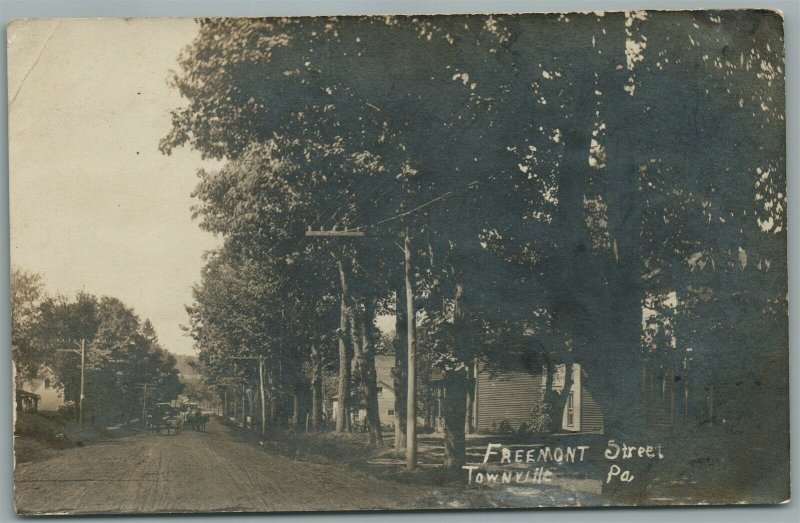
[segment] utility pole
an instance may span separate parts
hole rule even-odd
[[[83,427],[84,408],[85,400],[85,339],[82,337],[80,345],[81,366],[80,385],[79,410],[79,426],[82,431]]]
[[[80,355],[81,359],[80,387],[79,406],[78,412],[79,414],[79,429],[82,433],[83,427],[84,401],[85,395],[84,396],[85,370],[85,338],[82,338],[80,342],[81,343],[75,342],[80,350],[74,349],[57,349],[57,352],[68,352]]]
[[[404,254],[405,282],[408,322],[407,333],[408,353],[407,406],[406,450],[407,470],[411,471],[415,469],[417,464],[416,415],[416,377],[415,356],[416,342],[415,338],[416,328],[416,321],[413,304],[414,291],[413,286],[413,276],[411,268],[411,241],[408,227],[406,227],[403,234],[404,244],[401,248]],[[309,230],[304,233],[308,237],[329,237],[362,238],[367,236],[365,232],[360,230]]]
[[[408,349],[407,410],[407,468],[410,472],[416,468],[417,449],[416,444],[416,378],[415,356],[416,342],[415,338],[416,328],[416,320],[413,308],[413,276],[411,270],[410,228],[406,227],[403,234],[404,245],[400,247],[404,255],[406,297],[408,319],[407,336]],[[313,230],[309,227],[305,233],[306,237],[339,237],[362,238],[368,236],[361,228],[338,230]],[[435,203],[444,200],[460,191],[451,190],[411,209],[377,222],[372,226],[381,226],[387,223],[413,214]],[[469,190],[478,186],[478,180],[471,182],[464,186],[462,190]]]
[[[146,413],[147,397],[147,383],[145,383],[143,387],[143,408],[142,412],[143,420],[143,425],[145,432],[147,429],[147,417]]]
[[[259,367],[260,402],[261,404],[261,434],[262,436],[266,435],[266,407],[265,398],[266,400],[265,388],[264,371],[266,356],[241,356],[239,357],[233,357],[230,359],[253,360],[257,360]]]
[[[261,414],[261,433],[263,437],[266,433],[266,408],[265,397],[264,374],[264,369],[265,361],[263,357],[258,358],[259,368],[259,376],[260,392]]]
[[[151,392],[158,387],[153,387],[148,383],[144,383],[134,387],[143,390],[143,398],[142,417],[143,425],[145,432],[147,429],[147,401],[148,387]]]

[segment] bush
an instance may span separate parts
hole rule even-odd
[[[18,414],[14,431],[16,436],[27,436],[39,439],[51,439],[57,434],[63,431],[63,423],[57,420],[35,413],[22,413]]]
[[[539,433],[550,432],[552,425],[551,405],[543,402],[540,402],[535,404],[530,414],[526,429],[530,433]]]
[[[513,434],[514,432],[513,428],[511,424],[508,420],[502,420],[499,424],[496,422],[492,424],[491,429],[492,433],[499,434]]]
[[[64,419],[75,419],[77,412],[77,408],[75,402],[70,399],[63,404],[59,406],[58,411],[59,415]]]

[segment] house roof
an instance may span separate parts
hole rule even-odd
[[[40,395],[26,391],[22,389],[17,388],[16,390],[16,394],[18,398],[23,398],[27,397],[33,399],[39,400],[40,399]]]

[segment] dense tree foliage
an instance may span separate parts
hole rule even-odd
[[[457,469],[464,459],[464,424],[473,366],[528,368],[531,372],[574,361],[589,369],[586,385],[603,406],[609,433],[640,435],[647,417],[641,396],[643,370],[674,373],[720,410],[694,408],[685,425],[698,426],[734,415],[743,398],[770,395],[765,379],[784,391],[786,350],[785,191],[783,44],[779,17],[752,12],[672,13],[625,12],[535,16],[394,17],[201,20],[198,38],[183,52],[174,82],[187,104],[173,112],[173,128],[161,144],[165,153],[185,144],[228,163],[216,173],[201,173],[196,195],[201,226],[225,238],[223,249],[210,257],[192,309],[192,330],[209,373],[241,372],[245,364],[228,358],[241,353],[268,355],[297,372],[321,354],[334,366],[337,347],[340,382],[350,373],[350,357],[376,346],[370,334],[374,311],[396,314],[396,354],[402,355],[405,327],[399,234],[408,229],[412,237],[416,308],[425,320],[425,351],[445,390],[446,465]],[[305,228],[359,227],[373,236],[358,240],[303,240]],[[764,364],[746,371],[742,361],[755,356]],[[779,429],[786,426],[785,410],[769,422]],[[395,390],[404,390],[400,356]],[[713,398],[713,386],[725,389],[725,401]]]
[[[11,281],[11,332],[12,352],[17,371],[28,378],[34,376],[44,359],[42,348],[32,344],[33,327],[37,323],[40,311],[39,306],[44,296],[42,277],[38,274],[28,272],[21,268],[12,266]]]
[[[174,357],[161,346],[150,320],[141,321],[134,311],[115,298],[94,296],[80,291],[73,300],[63,296],[48,296],[44,293],[41,277],[15,268],[12,282],[15,308],[14,339],[14,359],[18,372],[29,378],[35,377],[42,365],[50,366],[64,387],[65,400],[78,402],[80,393],[80,348],[82,343],[85,351],[85,419],[93,419],[100,423],[129,420],[141,413],[143,396],[140,387],[147,383],[150,390],[148,402],[170,401],[176,398],[182,389]]]

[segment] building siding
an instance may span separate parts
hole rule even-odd
[[[475,409],[476,417],[475,422],[477,432],[490,432],[495,429],[504,421],[509,422],[515,429],[523,422],[527,422],[534,405],[542,400],[543,394],[542,376],[521,372],[510,372],[493,375],[484,370],[479,369],[477,374],[476,385],[477,392]]]
[[[37,377],[30,380],[23,379],[18,377],[17,387],[22,390],[38,395],[40,399],[38,405],[38,411],[50,411],[54,412],[58,410],[60,406],[64,404],[64,388],[60,381],[53,371],[47,366],[43,366],[39,369]]]
[[[375,357],[375,362],[377,382],[377,386],[381,388],[378,394],[378,407],[381,424],[386,425],[394,423],[395,396],[393,386],[392,368],[394,367],[394,356],[388,356],[383,355]]]
[[[582,398],[581,405],[581,428],[580,432],[587,433],[603,433],[604,429],[604,418],[601,408],[593,398],[585,386],[581,386],[581,393]]]
[[[536,404],[542,401],[544,389],[542,374],[534,375],[529,373],[516,371],[492,373],[479,368],[476,377],[475,406],[475,427],[478,432],[489,433],[495,431],[503,421],[507,421],[513,430],[517,430],[522,422],[528,422],[531,412]],[[584,386],[586,373],[582,368],[576,367],[573,384],[580,392],[576,399],[577,417],[573,426],[562,425],[564,430],[585,433],[602,433],[604,428],[602,411]],[[565,413],[561,413],[563,425],[566,419]],[[558,384],[554,384],[554,390],[560,390]]]
[[[646,424],[649,429],[656,429],[668,431],[673,428],[675,419],[675,375],[668,372],[646,369],[644,376],[645,382]]]

